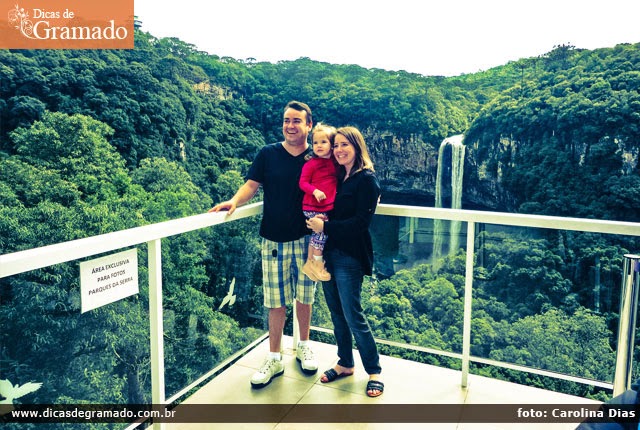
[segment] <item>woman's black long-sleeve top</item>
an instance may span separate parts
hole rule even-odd
[[[325,247],[325,252],[334,249],[338,249],[358,260],[362,266],[364,274],[371,275],[373,267],[373,248],[369,227],[377,206],[380,194],[380,185],[373,171],[364,169],[347,178],[345,182],[339,181],[333,210],[329,214],[329,220],[324,223],[324,231],[328,237]]]

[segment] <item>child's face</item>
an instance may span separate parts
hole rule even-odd
[[[313,150],[315,154],[319,157],[324,158],[330,158],[332,151],[332,146],[326,132],[319,131],[313,134]]]

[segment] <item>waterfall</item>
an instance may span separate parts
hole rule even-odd
[[[462,191],[465,153],[465,147],[462,143],[464,135],[455,135],[443,140],[439,149],[436,182],[435,207],[443,208],[443,182],[444,174],[448,167],[444,165],[444,159],[445,149],[448,145],[451,151],[451,208],[460,210],[462,201]],[[435,265],[443,253],[442,251],[445,237],[447,221],[436,219],[434,221],[434,235],[433,244],[432,261]],[[455,254],[459,246],[459,238],[461,227],[461,221],[451,221],[448,229],[449,243],[448,254]]]
[[[438,219],[434,219],[433,238],[433,242],[432,263],[434,267],[439,260],[442,253],[442,248],[444,239],[443,234],[444,229],[443,226],[446,221]],[[446,138],[440,145],[438,154],[435,196],[435,207],[439,208],[443,206],[442,195],[442,188],[443,166],[444,150],[446,146]]]

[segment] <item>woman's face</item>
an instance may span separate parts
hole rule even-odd
[[[340,134],[337,134],[334,139],[334,151],[333,149],[334,156],[338,163],[346,168],[348,173],[353,166],[355,161],[356,151],[353,145],[348,141],[346,137]]]

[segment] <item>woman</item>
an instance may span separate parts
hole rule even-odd
[[[369,376],[366,392],[369,397],[376,397],[382,394],[385,386],[380,379],[381,368],[376,344],[361,305],[361,292],[364,275],[371,275],[373,266],[373,250],[369,227],[380,196],[380,187],[362,135],[355,127],[343,127],[338,129],[334,139],[334,156],[340,166],[338,188],[330,221],[326,221],[321,217],[315,217],[307,220],[308,227],[316,233],[323,232],[329,237],[325,246],[325,258],[328,270],[332,275],[332,280],[323,283],[324,292],[333,323],[339,359],[334,367],[324,372],[320,382],[327,383],[339,378],[352,375],[354,371],[354,362],[352,344],[353,335],[365,369]]]

